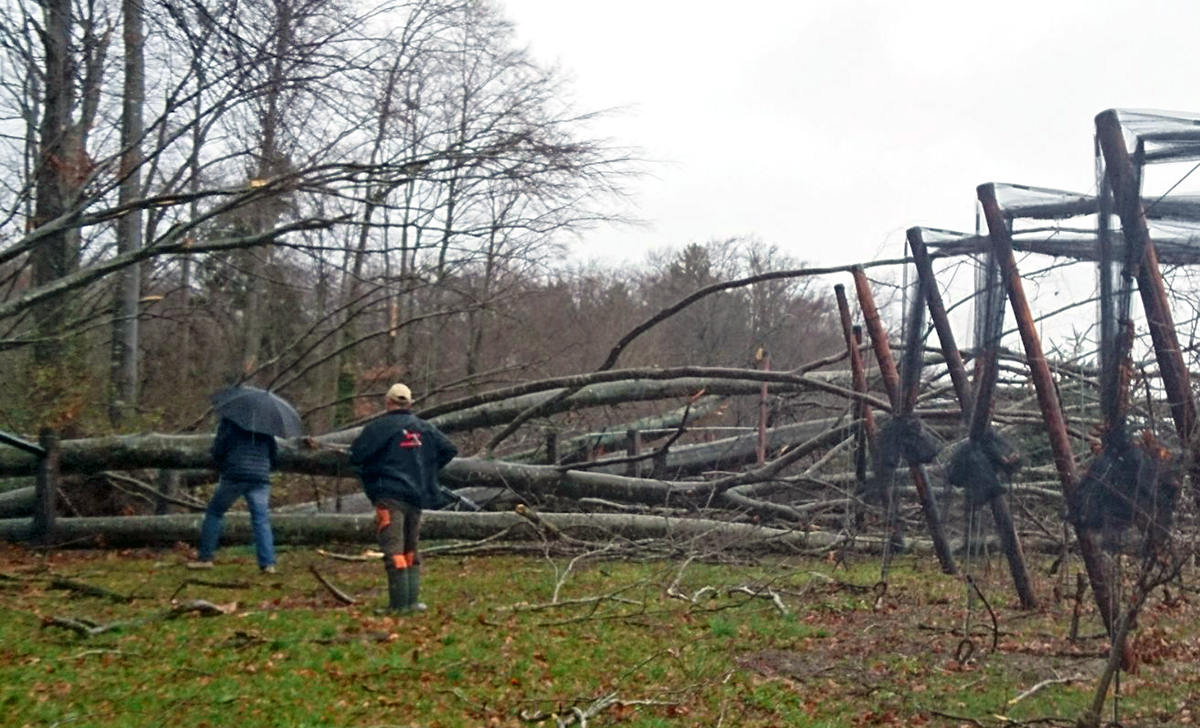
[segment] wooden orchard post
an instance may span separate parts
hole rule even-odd
[[[851,270],[863,314],[893,411],[893,418],[911,412],[911,402],[905,403],[910,399],[915,402],[915,394],[907,398],[901,390],[899,376],[883,326],[864,269],[858,265]],[[945,535],[936,504],[928,487],[928,482],[924,466],[919,464],[910,464],[910,472],[941,568],[945,574],[956,574],[957,570],[950,547]]]
[[[1051,371],[1044,355],[1013,252],[1011,236],[1001,213],[993,185],[985,183],[976,189],[990,233],[990,238],[1005,281],[1010,302],[1025,351],[1039,406],[1047,432],[1062,489],[1068,503],[1077,502],[1078,478],[1075,458]],[[1074,529],[1098,609],[1107,630],[1112,633],[1112,598],[1104,556],[1099,543],[1098,533],[1075,525]]]
[[[976,369],[981,385],[978,397],[974,399],[964,364],[958,348],[939,292],[927,249],[918,228],[909,228],[908,239],[934,325],[959,403],[964,422],[969,423],[971,437],[977,438],[984,434],[990,424],[990,412],[995,383],[994,369],[998,364],[994,350],[985,355],[984,364]],[[1013,521],[1008,495],[1001,494],[989,502],[994,522],[1010,567],[1010,573],[1023,608],[1032,609],[1037,607],[1036,596],[1023,554],[1023,549]]]
[[[854,325],[844,287],[841,283],[834,286],[839,311],[843,334],[849,356],[854,392],[866,395],[868,386],[860,348],[862,341],[862,331],[860,326]],[[867,452],[877,455],[876,425],[871,407],[860,398],[855,405],[855,416],[859,423],[856,432],[856,446],[855,467],[856,481],[861,489],[865,485],[867,476]],[[853,511],[855,527],[861,527],[864,518],[861,510],[857,508],[857,499],[851,499],[849,508]]]
[[[1096,116],[1095,122],[1098,140],[1104,157],[1106,171],[1126,241],[1135,242],[1143,248],[1143,258],[1138,269],[1138,288],[1176,429],[1186,449],[1189,445],[1191,432],[1196,422],[1196,406],[1190,389],[1189,374],[1175,330],[1155,246],[1150,235],[1140,194],[1138,175],[1128,151],[1116,112],[1110,109]]]

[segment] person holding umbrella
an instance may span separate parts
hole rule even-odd
[[[348,462],[358,470],[365,493],[375,508],[376,527],[388,582],[388,610],[400,613],[425,610],[425,605],[419,601],[420,580],[418,542],[421,510],[441,506],[446,499],[438,484],[438,472],[457,455],[457,448],[437,427],[412,414],[412,393],[406,385],[398,383],[391,386],[385,396],[386,415],[366,425],[351,445]]]
[[[246,499],[249,511],[258,566],[263,573],[276,573],[276,556],[269,516],[270,473],[276,466],[277,449],[276,436],[295,437],[301,433],[300,417],[289,403],[269,391],[247,386],[234,386],[213,395],[214,410],[220,418],[211,451],[219,473],[218,485],[207,506],[201,528],[197,559],[186,565],[193,569],[210,569],[217,549],[226,512],[240,496]]]

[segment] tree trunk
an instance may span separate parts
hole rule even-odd
[[[539,513],[539,518],[559,531],[579,539],[677,539],[689,549],[719,547],[723,549],[792,553],[798,550],[824,547],[839,541],[838,534],[794,531],[707,519],[691,519],[633,514],[579,514]],[[165,546],[196,540],[203,515],[189,515],[64,518],[56,522],[56,541],[89,547],[102,540],[106,547]],[[276,544],[327,545],[334,542],[377,543],[374,515],[274,514],[270,517]],[[515,513],[467,513],[436,511],[423,513],[420,534],[425,539],[479,540],[505,533],[510,540],[535,540],[540,537],[529,522]],[[252,534],[247,513],[229,513],[221,543],[250,543]],[[0,541],[19,541],[28,538],[31,522],[27,519],[0,519]],[[860,536],[855,541],[859,547],[878,550],[878,541]]]
[[[72,133],[71,110],[76,88],[71,70],[72,62],[71,29],[73,24],[72,3],[68,0],[45,0],[43,40],[45,59],[40,145],[35,187],[36,203],[31,227],[39,227],[62,217],[69,210],[71,142]],[[72,233],[65,226],[49,234],[35,247],[31,256],[35,287],[50,283],[73,271],[77,264],[76,255],[72,249]],[[38,341],[34,348],[35,364],[42,366],[54,366],[60,362],[62,353],[61,335],[66,319],[61,300],[52,299],[36,306],[34,310]]]
[[[124,88],[121,127],[121,152],[119,205],[130,205],[141,197],[141,140],[143,133],[144,78],[143,39],[143,14],[141,0],[123,0]],[[116,292],[114,306],[109,414],[113,428],[120,429],[137,405],[139,373],[138,311],[141,281],[141,265],[131,265],[122,270]],[[141,208],[133,208],[117,221],[117,254],[130,253],[140,248],[143,231]]]
[[[720,550],[791,554],[811,550],[821,551],[834,547],[875,554],[881,553],[882,540],[859,535],[851,541],[840,533],[772,528],[710,519],[633,514],[538,513],[539,519],[572,538],[600,541],[657,539],[677,541],[680,551]],[[163,516],[130,516],[57,519],[55,535],[58,544],[91,548],[101,543],[107,548],[167,546],[197,540],[202,514],[178,514]],[[376,544],[374,515],[290,514],[272,513],[272,528],[277,544],[327,546],[333,543]],[[525,518],[509,512],[471,513],[444,511],[425,511],[420,522],[422,539],[474,541],[502,536],[504,541],[537,540],[543,538]],[[252,536],[247,513],[228,513],[222,539],[222,544],[250,544]],[[31,519],[0,519],[0,542],[28,540],[31,530]],[[911,554],[932,555],[932,543],[926,539],[913,539],[906,546]],[[1056,542],[1031,540],[1030,546],[1051,554],[1062,548]]]
[[[711,489],[705,482],[673,482],[659,479],[627,478],[616,474],[567,470],[553,466],[521,464],[467,457],[454,459],[441,473],[442,482],[450,486],[486,486],[516,489],[539,494],[570,498],[592,497],[652,505],[662,505],[708,494]],[[62,441],[60,468],[63,473],[91,473],[107,470],[123,470],[145,468],[190,469],[212,467],[209,452],[211,437],[206,435],[192,436],[150,434],[69,440]],[[349,477],[354,475],[343,449],[309,448],[308,440],[280,441],[279,471],[337,477]],[[37,461],[35,456],[10,447],[0,447],[0,475],[29,475],[36,473]],[[795,456],[798,451],[830,446],[849,433],[845,426],[824,432],[789,451],[789,456]],[[749,458],[753,457],[754,439],[749,438]],[[723,458],[728,455],[719,448],[715,453]]]

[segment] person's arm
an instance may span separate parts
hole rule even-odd
[[[221,418],[210,450],[210,454],[213,461],[220,467],[228,450],[233,433],[229,423],[225,418]]]
[[[429,434],[436,448],[436,465],[439,470],[447,465],[458,453],[457,448],[450,439],[435,426],[430,424]]]
[[[349,464],[359,470],[368,460],[372,459],[377,452],[387,442],[386,432],[375,423],[371,423],[364,428],[357,438],[352,442],[349,453]]]
[[[270,469],[273,471],[277,468],[278,460],[278,453],[277,438],[273,436],[270,436],[268,442],[268,456]]]

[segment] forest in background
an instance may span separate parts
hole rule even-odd
[[[27,434],[49,425],[72,437],[126,431],[207,429],[208,394],[234,381],[275,389],[298,405],[310,433],[327,432],[372,412],[390,381],[409,381],[424,406],[508,384],[593,369],[620,336],[655,311],[712,282],[800,266],[777,247],[756,240],[678,241],[624,268],[578,263],[573,251],[603,258],[587,246],[587,232],[598,225],[636,224],[623,185],[653,167],[638,151],[590,134],[589,124],[600,112],[573,109],[569,85],[557,69],[539,66],[518,46],[498,5],[487,0],[382,2],[331,0],[96,2],[6,0],[0,7],[0,50],[3,178],[0,188],[0,428]],[[715,294],[649,333],[624,354],[625,366],[743,366],[764,349],[789,368],[837,350],[841,339],[832,302],[798,278]]]

